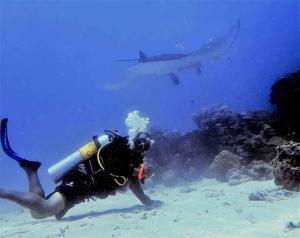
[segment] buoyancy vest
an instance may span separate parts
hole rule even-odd
[[[123,186],[127,183],[128,179],[130,179],[134,176],[136,168],[140,168],[141,164],[143,164],[143,158],[141,154],[137,153],[129,147],[128,140],[126,137],[120,137],[111,138],[111,141],[106,144],[102,145],[97,144],[97,153],[88,160],[87,159],[84,163],[87,173],[87,174],[91,176],[92,180],[96,182],[96,180],[104,175],[113,179],[118,186]]]

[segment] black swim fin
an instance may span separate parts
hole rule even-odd
[[[0,125],[0,136],[1,144],[2,148],[6,155],[15,160],[19,163],[21,167],[29,167],[33,169],[38,169],[41,165],[41,163],[37,161],[30,161],[25,159],[19,155],[11,148],[8,138],[7,131],[7,126],[8,120],[9,119],[5,118],[1,120]]]

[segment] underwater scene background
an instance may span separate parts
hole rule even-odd
[[[150,119],[149,127],[156,141],[148,156],[149,162],[157,167],[157,175],[149,185],[172,186],[172,196],[189,196],[193,190],[174,190],[179,183],[178,177],[201,179],[209,167],[208,175],[222,182],[228,182],[227,174],[210,165],[217,156],[224,158],[230,157],[234,163],[240,163],[243,171],[254,160],[259,159],[269,163],[276,155],[275,146],[285,145],[290,140],[299,141],[299,134],[289,134],[298,125],[291,127],[278,123],[277,106],[282,104],[270,101],[272,84],[294,72],[294,116],[299,119],[299,95],[300,37],[299,0],[210,1],[206,0],[148,1],[66,1],[0,0],[0,116],[9,118],[9,128],[10,140],[17,152],[29,159],[41,161],[43,165],[39,172],[43,184],[49,193],[55,186],[47,174],[48,167],[89,142],[92,136],[102,134],[104,129],[117,130],[123,135],[127,134],[125,119],[129,112],[136,110]],[[140,50],[147,56],[167,54],[187,54],[216,39],[235,26],[239,22],[238,33],[233,43],[224,50],[224,54],[212,59],[204,57],[199,70],[178,71],[179,85],[175,85],[167,75],[160,74],[141,76],[117,90],[109,90],[106,85],[124,80],[129,70],[137,61],[119,61],[125,59],[138,59]],[[0,188],[26,191],[28,186],[24,174],[13,161],[0,150]],[[263,133],[263,138],[245,145],[244,140]],[[207,237],[190,231],[181,237]],[[3,202],[1,210],[13,209],[10,202]],[[265,226],[266,233],[251,237],[284,237],[273,234],[269,236]],[[25,233],[17,234],[10,233],[12,237],[35,237]],[[116,235],[108,232],[108,237],[127,237],[126,232]],[[238,132],[232,130],[231,121],[240,126]],[[156,237],[171,237],[166,233],[157,231]],[[244,117],[249,112],[257,110],[263,113]],[[281,138],[280,142],[269,141],[275,136]],[[287,237],[297,237],[298,233],[287,233]],[[263,180],[273,179],[272,174],[267,174]],[[222,124],[216,132],[215,124]],[[266,124],[272,128],[271,132],[265,128]],[[247,173],[247,181],[254,179]],[[153,237],[144,233],[141,237]],[[293,188],[299,186],[300,176],[298,181]],[[4,224],[0,219],[0,227]]]

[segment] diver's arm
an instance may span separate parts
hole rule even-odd
[[[129,186],[130,189],[134,194],[144,205],[149,206],[147,205],[152,205],[152,201],[149,196],[145,195],[145,194],[141,186],[140,182],[136,179],[132,181],[131,182]]]

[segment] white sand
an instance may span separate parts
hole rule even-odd
[[[281,238],[289,237],[294,238],[300,237],[300,229],[286,229],[285,226],[288,221],[300,221],[300,201],[299,193],[293,193],[290,197],[272,202],[260,201],[249,201],[247,194],[259,190],[275,188],[273,181],[259,182],[249,182],[236,186],[231,187],[226,184],[219,183],[214,180],[205,179],[188,185],[174,188],[157,187],[146,191],[152,198],[164,201],[163,207],[149,211],[145,211],[138,201],[130,191],[104,200],[99,200],[81,204],[72,209],[65,217],[64,221],[56,221],[55,219],[33,220],[28,212],[21,209],[8,213],[2,213],[0,220],[0,237],[44,238],[61,237],[79,238],[83,237],[116,238],[154,238],[166,237],[183,238],[187,237],[208,238]]]

